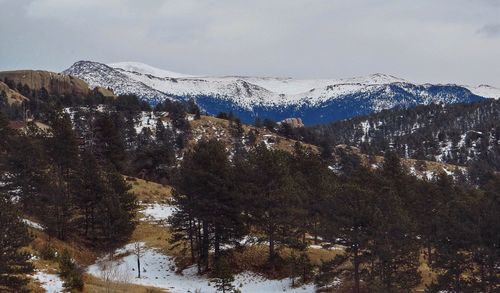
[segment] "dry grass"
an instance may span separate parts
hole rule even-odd
[[[415,292],[424,292],[426,286],[431,284],[436,279],[436,275],[435,274],[428,265],[426,257],[424,253],[422,253],[420,259],[420,265],[419,270],[421,274],[422,280],[421,284],[415,289]]]
[[[145,242],[147,246],[157,248],[168,253],[169,241],[171,238],[171,234],[169,228],[157,224],[140,221],[136,227],[131,237],[131,241],[141,241]]]
[[[91,250],[83,245],[81,240],[77,239],[69,239],[65,241],[62,241],[58,239],[49,237],[48,235],[38,230],[32,229],[33,231],[34,238],[30,246],[33,251],[40,251],[46,244],[50,244],[54,249],[60,253],[65,249],[69,251],[72,256],[79,264],[84,265],[88,265],[92,264],[97,257],[99,253]]]
[[[192,146],[196,144],[196,139],[201,138],[209,139],[216,138],[228,145],[232,144],[234,139],[231,134],[231,131],[229,127],[229,120],[206,116],[200,116],[202,117],[198,120],[189,121],[192,129],[193,137],[189,142],[189,145]],[[293,153],[295,142],[297,141],[283,137],[264,128],[257,128],[251,125],[242,125],[245,135],[247,135],[252,129],[257,134],[255,145],[259,144],[266,140],[272,143],[275,148]],[[302,143],[305,147],[309,148],[314,152],[318,152],[318,147],[311,145]]]
[[[34,293],[43,293],[47,292],[40,286],[42,285],[38,283],[31,279],[27,286],[26,286],[29,291],[29,292]]]
[[[160,202],[164,202],[168,200],[171,196],[172,192],[172,187],[145,180],[132,177],[126,176],[126,181],[131,185],[131,191],[136,195],[138,200],[145,203]]]
[[[85,287],[84,292],[93,293],[152,293],[169,292],[166,290],[153,287],[123,283],[107,282],[101,279],[85,274],[84,277]]]
[[[321,265],[322,262],[329,261],[333,260],[334,257],[338,255],[343,254],[343,251],[339,250],[332,250],[320,249],[308,248],[307,254],[311,261],[313,265]]]

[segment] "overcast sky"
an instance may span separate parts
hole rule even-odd
[[[500,0],[140,0],[0,0],[0,69],[43,69],[61,72],[77,60],[92,60],[106,63],[124,61],[139,61],[164,69],[188,74],[286,76],[301,78],[335,78],[359,76],[374,73],[385,73],[420,82],[454,82],[474,85],[484,83],[500,86]]]

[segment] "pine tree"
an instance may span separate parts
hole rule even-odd
[[[420,216],[422,211],[415,204],[421,196],[416,194],[417,181],[407,175],[398,156],[394,153],[390,152],[385,154],[383,167],[381,171],[381,177],[374,187],[379,193],[377,203],[382,213],[377,219],[377,227],[372,250],[373,258],[371,275],[372,279],[371,288],[388,292],[398,291],[417,286],[421,279],[419,271],[420,259],[420,244],[417,240],[417,226],[416,219]]]
[[[0,222],[2,223],[0,226],[0,291],[13,292],[28,292],[24,287],[27,283],[27,279],[23,276],[32,272],[33,268],[29,260],[31,255],[21,249],[29,244],[31,240],[26,227],[20,219],[16,209],[5,195],[0,195]]]
[[[51,164],[54,168],[53,177],[53,188],[50,193],[52,196],[51,200],[54,218],[54,228],[58,238],[63,239],[67,236],[67,232],[71,227],[72,216],[75,203],[73,191],[71,186],[75,178],[75,174],[79,164],[78,151],[78,144],[69,115],[59,112],[55,112],[50,122],[52,132],[52,136],[47,139],[47,148]]]
[[[269,245],[268,262],[272,267],[277,257],[276,246],[279,243],[285,243],[298,235],[297,222],[302,218],[297,216],[298,207],[300,207],[300,196],[297,194],[299,189],[294,180],[290,169],[291,161],[291,157],[288,153],[278,150],[269,150],[263,143],[251,152],[247,163],[240,167],[242,174],[247,180],[240,186],[242,194],[246,194],[246,198],[245,209],[249,219],[249,223],[265,234]]]
[[[373,242],[370,248],[372,261],[371,262],[369,287],[374,291],[379,292],[401,292],[416,287],[421,281],[421,277],[419,272],[420,262],[420,244],[417,240],[416,236],[413,232],[413,223],[407,212],[403,208],[400,200],[394,192],[389,189],[380,194],[378,199],[381,213],[376,220],[376,225]]]
[[[302,242],[306,245],[305,237],[307,232],[314,236],[314,241],[317,242],[318,230],[321,211],[325,203],[325,199],[328,193],[336,183],[336,179],[323,161],[314,153],[309,149],[304,148],[300,143],[296,143],[292,165],[293,176],[299,190],[300,198],[301,202],[299,210],[296,210],[296,214],[302,216],[302,222],[300,225],[302,232]]]
[[[218,293],[219,292],[225,293],[234,292],[234,285],[232,284],[234,281],[234,277],[232,273],[229,265],[225,259],[222,258],[217,260],[215,266],[213,274],[211,281],[215,283],[215,287]]]
[[[0,154],[5,154],[9,148],[10,144],[9,145],[11,139],[14,134],[13,130],[9,127],[9,122],[7,118],[1,110],[0,113]]]
[[[484,194],[482,200],[479,201],[478,206],[477,228],[479,235],[475,240],[475,249],[472,251],[474,255],[474,261],[479,269],[479,271],[474,282],[474,286],[476,290],[489,293],[500,290],[500,234],[497,232],[500,231],[500,178],[498,175],[488,182],[484,188]]]
[[[198,248],[198,266],[204,265],[208,269],[208,258],[210,247],[214,248],[215,260],[220,257],[222,244],[235,244],[243,236],[245,231],[241,217],[240,201],[233,192],[234,184],[231,179],[231,170],[224,144],[215,140],[200,141],[193,151],[185,156],[180,171],[180,178],[176,184],[177,190],[181,195],[177,195],[175,203],[178,210],[173,216],[172,224],[177,231],[181,232],[189,227],[187,232],[192,243],[197,242],[190,249]],[[196,254],[192,250],[192,255]]]
[[[297,256],[293,250],[289,260],[290,271],[290,275],[292,280],[292,288],[300,284],[305,284],[309,282],[313,276],[313,266],[306,252],[302,252]],[[300,279],[300,283],[296,283],[296,279]]]
[[[114,243],[119,243],[127,238],[133,230],[134,226],[134,219],[136,208],[136,203],[135,196],[129,191],[130,187],[125,181],[121,175],[115,171],[106,171],[103,179],[106,185],[106,190],[103,194],[102,198],[97,204],[97,215],[96,222],[101,231],[97,234],[101,239],[103,245],[108,246]]]
[[[443,191],[448,189],[447,183],[450,184],[450,190],[447,203],[440,211],[440,218],[433,254],[430,265],[438,274],[437,278],[429,287],[430,292],[436,292],[442,290],[447,290],[453,292],[466,292],[472,290],[472,279],[474,268],[473,249],[474,243],[479,236],[475,219],[478,215],[477,195],[475,191],[466,191],[453,186],[445,180],[440,187]]]
[[[11,176],[6,180],[5,190],[11,191],[18,190],[19,192],[11,196],[19,195],[19,199],[24,211],[37,216],[51,216],[46,214],[47,203],[50,202],[50,194],[47,192],[51,184],[47,173],[49,166],[42,145],[38,139],[32,139],[26,136],[20,136],[10,142],[11,152],[6,159],[6,169]]]
[[[72,258],[68,250],[65,249],[61,254],[58,259],[59,267],[59,274],[64,281],[64,287],[68,290],[74,291],[72,289],[80,291],[83,290],[84,285],[82,277],[82,269],[77,266],[76,262]]]
[[[109,163],[116,169],[119,171],[123,170],[125,161],[126,160],[125,145],[119,130],[114,123],[109,114],[103,113],[96,119],[96,139],[95,154],[99,161],[104,164]]]
[[[361,168],[351,174],[352,175],[338,186],[333,185],[322,210],[322,216],[320,234],[324,240],[345,246],[345,253],[337,256],[331,261],[323,263],[322,276],[317,277],[320,284],[329,284],[333,278],[342,276],[352,280],[352,292],[361,292],[362,288],[361,279],[367,280],[368,276],[367,266],[372,260],[371,250],[378,226],[378,221],[383,213],[380,206],[377,184],[381,179],[368,170]]]
[[[82,155],[81,163],[81,167],[78,174],[78,179],[75,183],[76,193],[76,205],[78,206],[79,212],[82,218],[79,223],[80,229],[85,237],[89,237],[95,234],[97,214],[98,212],[97,208],[98,204],[103,198],[103,194],[107,191],[107,187],[103,179],[103,173],[94,156],[89,152],[85,151]]]

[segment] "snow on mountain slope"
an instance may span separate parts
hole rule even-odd
[[[107,65],[88,61],[79,61],[64,72],[87,81],[92,86],[99,86],[113,89],[116,94],[134,94],[154,104],[166,98],[182,100],[194,99],[203,110],[210,114],[216,114],[220,112],[232,112],[246,122],[252,122],[258,117],[280,120],[291,117],[301,118],[307,124],[323,123],[371,113],[395,107],[411,107],[419,104],[473,102],[483,98],[483,95],[475,95],[463,86],[449,85],[415,84],[393,76],[382,74],[374,74],[369,76],[346,79],[319,79],[315,80],[267,77],[229,76],[216,77],[208,76],[190,76],[162,70],[141,63],[125,62]],[[486,87],[482,86],[480,93],[484,94]],[[488,87],[488,98],[492,90]]]
[[[85,80],[92,86],[112,87],[116,94],[135,93],[140,96],[160,98],[164,96],[213,96],[223,100],[227,100],[247,109],[251,109],[254,105],[269,106],[315,104],[344,95],[356,92],[369,90],[380,85],[407,82],[402,79],[382,74],[376,74],[365,77],[360,77],[348,79],[330,79],[304,80],[288,78],[234,76],[212,77],[196,77],[167,71],[155,68],[145,64],[133,62],[123,62],[106,65],[95,62],[79,61],[63,73],[77,76]]]
[[[326,79],[320,80],[297,80],[289,78],[268,78],[236,76],[212,77],[184,77],[178,78],[153,76],[148,74],[142,74],[137,71],[123,71],[122,73],[133,79],[168,95],[184,97],[189,96],[213,96],[233,103],[250,111],[255,105],[271,107],[291,105],[302,105],[306,103],[310,105],[315,105],[344,95],[371,90],[381,85],[406,82],[405,81],[391,76],[380,74],[348,79],[330,80]]]
[[[71,67],[62,72],[65,74],[79,77],[88,83],[90,87],[95,87],[99,86],[105,88],[109,88],[113,90],[115,94],[119,95],[124,94],[135,94],[142,97],[147,97],[150,99],[163,99],[167,97],[167,95],[140,82],[129,78],[126,74],[101,63],[86,61],[78,61]]]
[[[120,69],[131,72],[136,72],[141,74],[152,75],[158,77],[167,77],[176,78],[189,77],[193,77],[193,76],[165,70],[154,67],[143,63],[137,62],[120,62],[114,63],[107,64],[108,66],[116,69]]]
[[[500,99],[500,88],[493,87],[488,85],[481,85],[477,86],[466,86],[471,92],[475,94],[483,97],[496,99]]]
[[[388,75],[378,73],[363,77],[359,77],[343,79],[300,79],[286,78],[264,77],[239,77],[248,82],[262,87],[279,94],[294,95],[308,92],[316,88],[325,88],[329,86],[348,85],[354,86],[386,84],[400,82],[408,82],[402,79]]]

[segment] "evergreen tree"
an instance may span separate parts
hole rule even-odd
[[[83,290],[84,285],[82,277],[83,272],[72,258],[68,250],[65,249],[61,254],[58,259],[59,267],[59,274],[64,281],[64,287],[68,290],[72,290],[70,291],[76,290],[80,291]]]
[[[293,250],[289,260],[290,272],[290,276],[292,280],[292,288],[300,284],[306,284],[310,281],[313,276],[313,266],[306,252],[302,252],[297,256]],[[299,279],[300,283],[296,283],[296,279]]]
[[[79,209],[82,218],[79,224],[82,233],[85,237],[89,237],[96,234],[96,220],[98,216],[98,212],[97,207],[99,203],[103,198],[103,194],[107,191],[105,182],[103,180],[103,173],[94,156],[89,152],[84,152],[82,155],[82,161],[78,176],[78,180],[75,185],[77,201],[76,203]]]
[[[0,222],[2,223],[0,226],[0,291],[4,292],[28,292],[24,287],[27,283],[27,279],[23,276],[32,272],[33,268],[29,261],[31,256],[28,252],[23,251],[23,247],[27,246],[31,241],[26,227],[19,218],[17,211],[10,201],[5,195],[0,195]]]
[[[79,161],[78,154],[78,145],[69,115],[58,112],[55,112],[50,122],[52,131],[52,136],[47,139],[47,147],[51,164],[54,168],[52,190],[47,193],[52,195],[51,201],[52,205],[54,218],[53,225],[49,226],[54,228],[58,238],[63,239],[67,236],[67,232],[71,227],[72,216],[75,202],[74,197],[73,190],[71,186],[74,180]]]
[[[430,265],[438,274],[437,278],[429,287],[430,292],[436,292],[442,290],[447,290],[453,292],[465,292],[472,291],[472,285],[474,266],[473,256],[472,252],[478,233],[477,227],[475,221],[478,212],[475,192],[467,192],[451,186],[451,191],[448,196],[448,200],[445,206],[441,209],[439,226],[438,227],[436,240]],[[440,186],[445,191],[446,186]]]
[[[4,113],[0,111],[0,154],[3,155],[6,153],[10,146],[10,141],[14,133],[10,127],[9,126],[9,122],[7,118],[4,114]],[[0,164],[2,163],[1,161]]]
[[[221,258],[216,262],[212,280],[215,284],[215,287],[218,293],[219,292],[225,293],[234,292],[234,287],[232,283],[234,282],[234,277],[231,271],[230,267],[225,258]]]
[[[100,162],[105,163],[109,163],[119,171],[123,170],[126,157],[125,146],[119,131],[108,113],[101,113],[96,121],[96,144],[94,153]]]
[[[21,204],[25,212],[38,216],[52,216],[52,214],[47,215],[46,209],[51,207],[50,203],[51,195],[47,192],[51,183],[48,175],[49,165],[46,158],[42,144],[39,140],[25,136],[20,136],[10,142],[10,146],[12,151],[6,159],[6,165],[7,173],[11,174],[6,180],[5,190],[11,192],[11,197],[18,195]],[[17,193],[13,192],[17,189]]]
[[[192,250],[198,248],[198,266],[204,265],[207,270],[210,247],[214,248],[215,260],[220,257],[222,244],[235,244],[243,236],[245,231],[241,217],[240,200],[235,196],[231,170],[224,144],[215,140],[209,141],[200,141],[193,151],[185,156],[180,172],[180,179],[176,185],[181,196],[177,196],[175,203],[178,209],[173,218],[172,223],[176,231],[182,231],[186,228],[191,241],[194,245],[190,246]],[[192,255],[196,254],[192,251]]]
[[[297,194],[299,189],[294,180],[290,169],[291,161],[291,157],[288,153],[278,150],[269,150],[263,143],[250,152],[248,162],[240,167],[242,174],[246,178],[246,182],[240,186],[242,194],[246,194],[245,209],[249,219],[249,223],[265,234],[268,242],[269,251],[268,256],[269,260],[269,264],[273,266],[277,256],[276,247],[277,243],[287,243],[298,235],[297,222],[302,217],[297,217],[298,206],[300,208],[300,196]]]
[[[292,165],[293,176],[299,190],[301,204],[295,215],[303,217],[300,225],[302,232],[302,241],[305,246],[306,242],[306,232],[314,236],[314,241],[318,242],[318,233],[319,223],[321,219],[321,212],[325,203],[325,199],[328,193],[336,183],[336,179],[323,161],[309,149],[304,148],[300,143],[295,143],[295,154]]]
[[[330,262],[324,264],[323,269],[330,269],[322,271],[329,276],[329,280],[324,277],[319,278],[322,284],[327,284],[333,280],[331,278],[342,276],[351,279],[353,284],[352,292],[358,293],[361,292],[361,280],[368,276],[366,266],[371,261],[371,253],[369,249],[372,243],[377,225],[377,220],[382,213],[377,204],[377,195],[371,185],[374,180],[368,171],[360,170],[357,175],[357,179],[343,184],[337,189],[333,189],[324,207],[322,225],[320,235],[326,240],[334,244],[340,244],[345,246],[345,253],[337,256]]]
[[[133,232],[136,207],[136,203],[135,196],[130,191],[130,186],[126,184],[125,180],[120,174],[115,171],[109,171],[104,173],[104,180],[106,184],[106,190],[103,194],[102,198],[97,204],[97,216],[96,220],[100,231],[96,236],[100,238],[103,245],[107,246],[118,243],[126,239]]]
[[[497,232],[500,231],[500,216],[498,211],[500,211],[500,177],[497,175],[485,185],[483,198],[478,203],[477,231],[479,231],[479,235],[476,239],[475,248],[472,252],[474,255],[474,261],[479,269],[479,273],[475,274],[474,286],[476,290],[483,292],[495,292],[500,290],[500,234]]]

